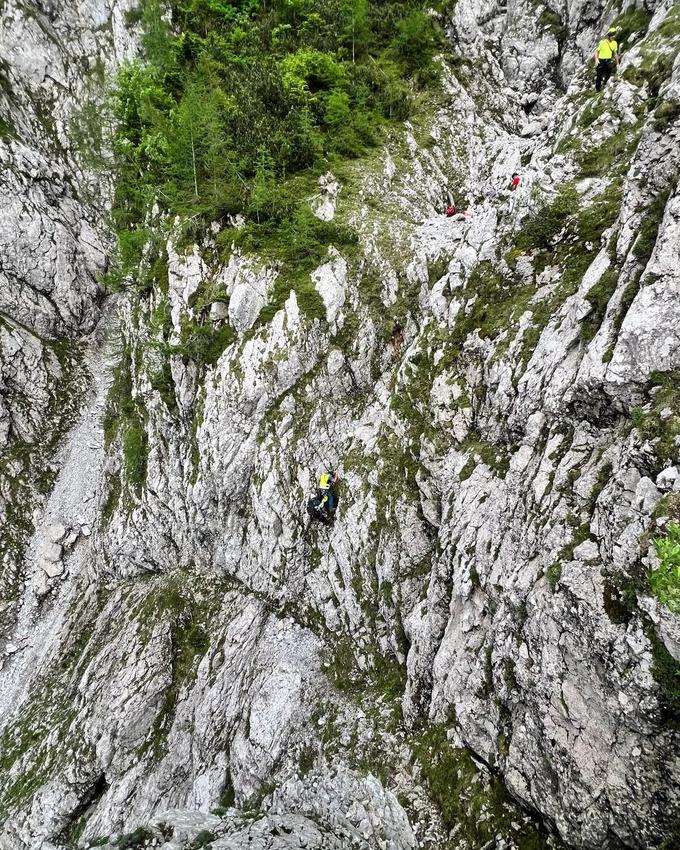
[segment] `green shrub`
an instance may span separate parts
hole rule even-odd
[[[645,632],[651,644],[653,662],[652,671],[654,678],[659,686],[659,695],[664,721],[676,727],[680,726],[680,665],[670,653],[657,634],[653,624],[648,620],[645,626]]]
[[[546,569],[546,578],[552,592],[555,592],[558,583],[562,573],[562,563],[559,561],[555,561]]]
[[[152,388],[158,392],[161,398],[170,411],[177,409],[177,401],[175,391],[175,386],[169,361],[165,358],[158,369],[151,373],[149,378]]]
[[[133,419],[128,424],[123,434],[122,446],[124,463],[127,480],[139,491],[146,478],[148,451],[148,443],[145,425],[139,420]]]
[[[211,843],[216,839],[216,835],[214,833],[207,830],[203,830],[197,834],[191,843],[189,850],[201,850],[201,848],[206,848],[210,847]]]
[[[397,22],[397,33],[392,42],[394,52],[410,71],[421,69],[431,63],[437,41],[433,24],[431,17],[424,11],[420,9],[415,9],[406,16]]]
[[[147,842],[154,839],[154,834],[146,828],[140,827],[130,833],[124,835],[119,838],[116,844],[117,850],[142,850]]]
[[[214,366],[226,348],[236,340],[236,333],[232,326],[225,322],[216,328],[210,320],[200,325],[184,317],[182,322],[179,345],[168,348],[169,353],[178,354],[189,358],[201,367]],[[171,395],[174,399],[174,389]],[[171,391],[169,386],[166,391]]]
[[[668,100],[661,103],[654,111],[654,129],[662,133],[671,124],[677,121],[680,117],[680,103],[676,100]]]
[[[659,567],[650,573],[649,580],[653,592],[660,602],[668,608],[673,614],[680,614],[680,524],[670,523],[665,537],[655,538],[654,543],[659,560]]]
[[[556,12],[548,8],[544,8],[539,16],[537,23],[538,27],[543,30],[551,33],[555,37],[558,42],[564,39],[567,33],[567,29],[561,16]]]
[[[636,407],[631,410],[632,425],[638,430],[642,439],[646,441],[652,441],[659,472],[666,464],[679,462],[679,451],[674,439],[680,430],[680,374],[675,370],[667,372],[653,372],[650,376],[651,385],[656,388],[653,399],[653,404],[644,409]],[[667,407],[671,412],[672,416],[662,418],[660,414]]]

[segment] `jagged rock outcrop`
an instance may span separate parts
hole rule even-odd
[[[211,240],[186,252],[167,244],[168,282],[120,297],[121,356],[108,406],[104,481],[95,487],[99,521],[81,563],[61,586],[52,637],[34,650],[35,672],[22,708],[3,724],[5,790],[0,793],[0,838],[9,848],[67,846],[79,828],[88,840],[145,826],[158,846],[187,848],[203,830],[216,847],[521,847],[528,834],[540,844],[595,848],[671,848],[680,779],[680,750],[669,657],[678,659],[678,619],[653,600],[643,582],[653,555],[652,537],[679,513],[674,499],[680,418],[674,386],[680,361],[676,315],[680,288],[679,120],[663,121],[656,104],[680,101],[680,64],[674,62],[652,96],[648,68],[680,44],[678,9],[667,2],[647,4],[653,12],[625,46],[620,76],[595,100],[583,65],[611,14],[598,4],[567,3],[565,8],[459,1],[444,25],[470,62],[444,73],[443,100],[424,127],[408,125],[374,157],[357,163],[347,185],[327,174],[311,204],[321,218],[354,226],[359,236],[358,258],[334,249],[310,278],[326,313],[321,319],[293,289],[269,314],[280,269],[237,251],[221,266]],[[330,528],[307,524],[303,503],[324,466],[342,469],[339,514]],[[200,362],[181,349],[184,326],[210,321],[225,343],[214,362]],[[49,317],[51,332],[88,329],[85,290]],[[560,837],[547,837],[497,792],[495,775]],[[451,220],[441,214],[447,193],[466,197],[470,214]],[[0,683],[27,669],[15,641]],[[503,188],[516,169],[523,180],[513,196]]]

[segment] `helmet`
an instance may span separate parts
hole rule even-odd
[[[608,31],[607,30],[607,35],[615,35],[619,32],[618,27],[610,27]]]

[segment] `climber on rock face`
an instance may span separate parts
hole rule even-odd
[[[320,476],[319,489],[325,494],[321,504],[326,507],[331,514],[333,514],[335,510],[336,504],[335,494],[333,488],[333,486],[337,481],[338,476],[336,472],[331,473],[325,472]]]
[[[517,199],[514,194],[518,187],[520,183],[520,177],[515,171],[512,175],[510,184],[508,188],[509,196],[509,200],[508,209],[509,213],[513,214]]]
[[[447,217],[452,218],[457,221],[462,221],[466,219],[468,212],[467,210],[456,209],[455,205],[452,202],[447,208],[445,213]]]
[[[321,474],[319,481],[319,486],[314,496],[309,499],[307,503],[307,512],[313,519],[321,522],[327,525],[331,523],[334,516],[337,505],[337,498],[334,490],[334,486],[338,479],[338,472],[325,472]]]
[[[595,86],[597,91],[600,91],[603,85],[608,81],[614,70],[614,61],[618,67],[620,60],[616,38],[617,32],[615,28],[610,28],[605,38],[600,41],[594,55],[596,71],[596,77]]]

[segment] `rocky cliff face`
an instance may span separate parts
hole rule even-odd
[[[104,218],[112,190],[112,175],[93,173],[90,158],[82,156],[85,139],[92,154],[97,150],[98,106],[102,101],[107,73],[132,49],[132,39],[123,22],[129,3],[39,3],[7,2],[0,7],[0,249],[2,260],[0,268],[0,351],[2,399],[0,403],[2,548],[0,621],[6,630],[16,613],[23,578],[23,552],[30,533],[33,507],[52,487],[57,469],[51,465],[56,444],[74,421],[86,384],[78,339],[92,332],[98,322],[103,291],[97,280],[106,267],[112,240]]]
[[[243,847],[518,848],[538,847],[637,848],[675,847],[680,776],[679,621],[650,594],[645,578],[655,556],[652,542],[680,512],[678,497],[680,233],[679,12],[669,1],[615,9],[599,4],[459,3],[441,19],[451,43],[465,60],[445,69],[441,94],[375,154],[324,180],[311,204],[318,215],[356,229],[358,249],[330,252],[309,280],[324,303],[321,317],[298,290],[277,287],[277,268],[235,249],[225,264],[212,240],[182,251],[171,237],[148,292],[124,292],[80,355],[71,341],[91,332],[100,315],[97,273],[106,263],[105,190],[96,192],[73,146],[73,110],[99,57],[110,66],[133,48],[120,5],[2,6],[3,107],[14,123],[3,130],[2,297],[5,547],[3,560],[5,657],[1,673],[0,847],[62,847],[128,833],[119,845]],[[621,13],[625,36],[621,73],[596,97],[587,60],[602,29]],[[303,507],[318,472],[340,468],[339,514],[330,528],[308,524]],[[224,344],[206,360],[181,349],[187,327],[211,327]],[[25,512],[48,460],[55,465],[37,514]],[[470,207],[465,219],[442,216],[448,192]],[[83,359],[98,382],[88,396],[75,376]],[[523,177],[515,194],[504,189],[513,170]],[[35,124],[47,112],[54,126]]]

